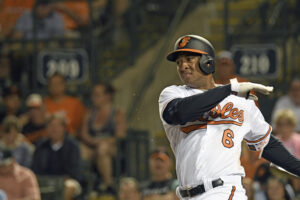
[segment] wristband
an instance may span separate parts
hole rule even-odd
[[[236,78],[232,79],[230,79],[231,86],[231,90],[232,92],[236,92],[236,95],[239,91],[239,84]]]

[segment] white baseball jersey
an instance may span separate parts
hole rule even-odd
[[[223,100],[214,108],[210,111],[199,117],[199,119],[193,122],[189,122],[183,125],[172,125],[168,124],[163,120],[162,115],[164,109],[169,102],[176,98],[182,98],[204,92],[198,89],[194,89],[187,86],[177,86],[173,85],[164,89],[160,95],[159,100],[159,107],[160,115],[163,125],[171,146],[176,158],[176,170],[179,183],[181,187],[193,187],[203,183],[203,180],[218,178],[224,176],[238,175],[239,176],[245,176],[244,170],[240,163],[241,147],[241,142],[245,139],[250,149],[255,150],[262,150],[264,146],[268,143],[270,137],[271,127],[265,120],[259,109],[255,105],[254,101],[243,98],[233,95],[228,96]]]

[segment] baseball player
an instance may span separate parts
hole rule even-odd
[[[174,49],[167,57],[168,61],[176,62],[179,76],[184,84],[180,86],[173,85],[165,88],[161,93],[159,99],[159,106],[160,116],[172,149],[176,158],[176,168],[179,185],[176,192],[180,199],[207,200],[243,200],[247,199],[240,180],[245,176],[244,170],[240,163],[241,146],[242,140],[246,141],[250,150],[261,151],[262,156],[273,163],[296,175],[300,176],[300,162],[287,151],[276,138],[271,135],[272,128],[264,119],[260,111],[254,103],[255,96],[248,96],[251,90],[264,94],[272,93],[273,87],[248,82],[238,83],[234,78],[229,85],[216,85],[212,75],[215,70],[214,49],[210,42],[202,37],[194,35],[185,35],[176,41]]]

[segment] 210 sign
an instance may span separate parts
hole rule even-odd
[[[231,50],[236,67],[236,73],[241,76],[248,77],[263,77],[276,78],[278,75],[278,49],[275,45],[269,44],[263,44],[259,45],[237,45],[232,47]]]

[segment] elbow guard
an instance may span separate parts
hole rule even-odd
[[[180,100],[181,99],[175,99],[173,100],[167,104],[166,108],[165,108],[162,116],[165,121],[169,124],[174,125],[182,124],[182,119],[181,121],[180,116],[178,108],[178,104]]]

